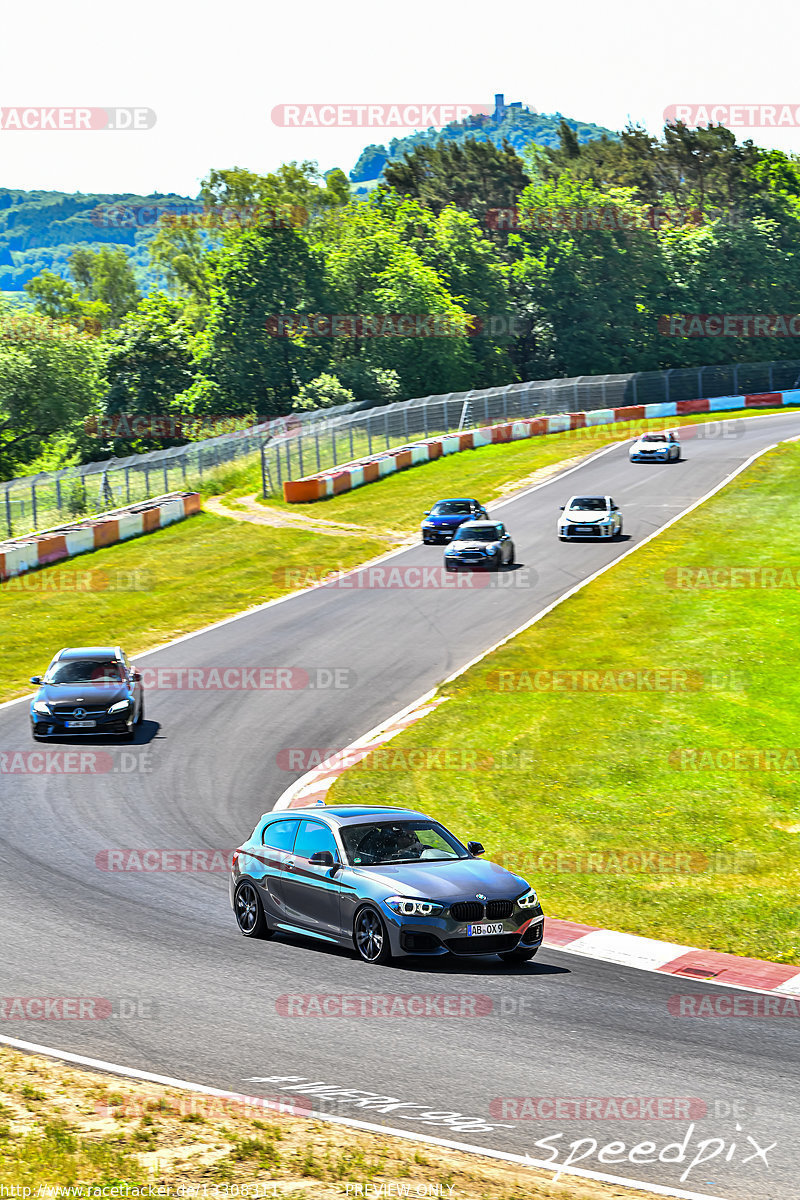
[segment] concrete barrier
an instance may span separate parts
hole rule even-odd
[[[555,433],[564,433],[599,425],[673,418],[687,415],[729,411],[735,409],[780,407],[800,404],[800,388],[786,391],[750,394],[743,396],[694,399],[528,418],[446,434],[386,452],[299,480],[283,483],[284,497],[290,503],[309,502],[375,481],[399,470],[460,451]],[[342,481],[345,477],[350,481],[345,485]]]

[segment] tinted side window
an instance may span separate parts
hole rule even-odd
[[[300,827],[294,848],[295,854],[307,859],[316,852],[326,850],[330,851],[338,862],[340,857],[334,836],[330,829],[321,822],[312,820],[304,820],[300,822]]]
[[[299,822],[295,819],[281,820],[273,822],[266,827],[264,831],[262,841],[266,845],[279,850],[290,851],[294,843],[295,835]]]

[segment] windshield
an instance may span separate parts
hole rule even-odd
[[[668,440],[665,434],[644,434],[641,439],[643,442],[655,442],[666,443]]]
[[[352,865],[373,865],[387,863],[454,860],[468,857],[465,848],[443,827],[431,821],[421,819],[395,822],[385,822],[344,826],[339,830],[348,859]]]
[[[470,503],[466,501],[446,501],[436,504],[432,511],[432,515],[442,516],[461,515],[470,515],[472,511]]]
[[[65,685],[72,684],[89,684],[95,686],[107,684],[118,685],[124,681],[120,665],[117,661],[83,660],[67,660],[55,664],[44,679],[47,684]]]
[[[605,511],[607,507],[605,498],[599,497],[576,497],[571,501],[570,508],[574,510],[591,512],[598,511]]]
[[[487,542],[493,542],[498,540],[499,534],[495,528],[478,528],[462,525],[455,534],[453,541],[457,540]]]

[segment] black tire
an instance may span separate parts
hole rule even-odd
[[[445,562],[445,571],[452,572],[456,570],[456,566],[448,562]]]
[[[500,953],[499,958],[504,962],[510,964],[514,964],[528,961],[535,957],[539,947],[529,948],[520,946],[513,950]]]
[[[623,528],[621,524],[619,528],[614,534],[614,539],[619,540],[622,536]]]
[[[509,557],[507,562],[507,566],[511,567],[511,566],[515,565],[515,552],[513,546]]]
[[[137,726],[141,725],[144,719],[145,710],[144,707],[144,700],[142,699],[140,706],[138,715],[135,722]]]
[[[243,936],[256,939],[269,938],[272,934],[267,925],[262,904],[255,885],[250,880],[244,880],[237,885],[234,897],[234,911],[239,929]]]
[[[385,925],[379,914],[372,907],[362,907],[355,916],[353,930],[353,941],[356,951],[362,962],[371,965],[386,965],[391,959],[391,949]]]
[[[33,740],[38,743],[42,742],[44,739],[39,735],[31,729],[31,734]]]

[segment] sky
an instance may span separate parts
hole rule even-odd
[[[545,113],[557,112],[618,130],[631,120],[659,133],[667,107],[674,104],[763,105],[786,105],[793,124],[782,128],[736,127],[737,137],[800,154],[800,86],[796,66],[797,4],[776,0],[764,11],[751,4],[635,5],[614,0],[570,0],[565,4],[520,0],[470,6],[450,0],[431,0],[424,6],[307,1],[271,6],[243,0],[182,6],[145,0],[100,5],[83,0],[40,0],[4,10],[4,61],[0,95],[0,186],[68,191],[196,194],[209,169],[239,166],[266,173],[285,161],[311,159],[324,171],[337,166],[349,173],[364,145],[411,133],[413,128],[287,127],[275,123],[272,110],[281,105],[484,105],[491,109],[495,92]],[[72,110],[110,106],[143,110],[136,129],[28,129],[12,127],[21,111],[51,113],[23,119],[73,123]]]

